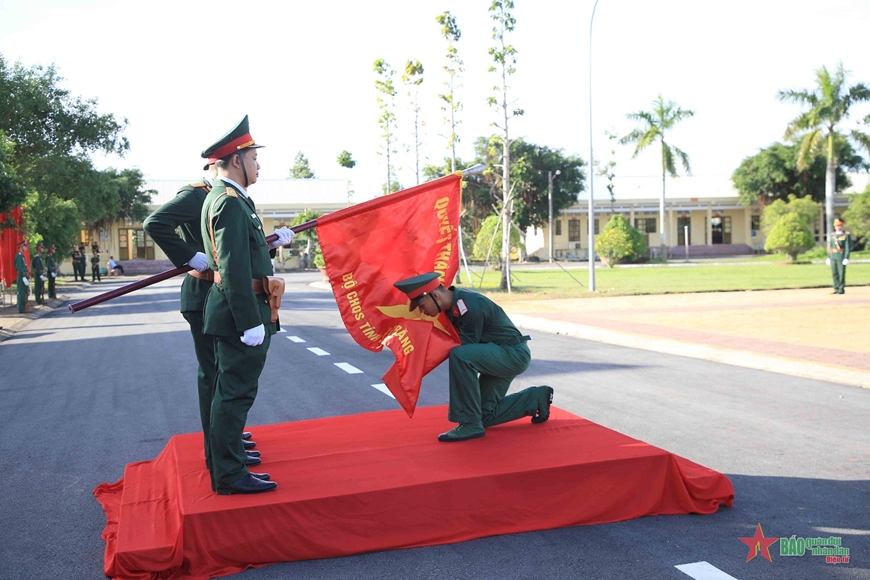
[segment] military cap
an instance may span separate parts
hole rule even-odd
[[[16,244],[16,248],[18,248],[25,245],[27,243],[26,240],[22,240]]]
[[[250,133],[249,128],[248,116],[246,115],[232,130],[202,152],[201,156],[211,162],[212,159],[217,160],[242,150],[252,148],[259,148],[264,146],[256,143]]]
[[[842,225],[845,223],[844,220],[843,220],[839,218],[835,218],[833,222],[835,225],[838,224]]]
[[[36,246],[37,250],[38,248],[42,248],[44,247],[42,242],[38,242]]]
[[[405,279],[394,283],[394,287],[407,294],[410,299],[410,303],[409,310],[412,311],[416,309],[423,298],[441,285],[440,279],[440,275],[434,272],[430,272]]]

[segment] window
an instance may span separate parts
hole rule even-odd
[[[635,226],[638,231],[645,234],[656,233],[656,218],[635,218]]]
[[[560,219],[556,220],[555,221],[555,235],[557,236],[561,236],[562,234],[562,223]]]
[[[571,218],[568,223],[568,240],[571,242],[579,242],[581,238],[580,227],[580,221],[575,218]]]
[[[761,216],[759,215],[752,215],[751,218],[751,230],[754,231],[759,231],[760,229],[760,220]]]
[[[599,235],[599,220],[597,217],[594,221],[594,232],[596,236]]]
[[[682,217],[678,217],[677,222],[677,233],[678,245],[682,246],[686,244],[686,235],[685,237],[686,229],[684,228],[688,227],[689,239],[689,244],[691,244],[691,218],[687,216]]]

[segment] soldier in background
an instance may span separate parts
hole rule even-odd
[[[837,217],[834,221],[835,232],[833,232],[829,240],[827,264],[831,266],[834,294],[844,294],[845,279],[846,267],[849,263],[849,258],[851,250],[851,237],[849,233],[844,230],[844,221]]]
[[[40,305],[44,304],[44,285],[47,279],[46,272],[42,256],[43,246],[41,242],[36,245],[34,254],[31,260],[31,271],[34,284],[34,296],[36,304]]]
[[[79,245],[79,252],[80,253],[79,260],[79,266],[80,274],[82,277],[82,281],[85,281],[85,277],[87,268],[87,262],[88,260],[84,245]]]
[[[56,299],[56,285],[55,285],[57,273],[57,264],[54,257],[56,246],[54,245],[49,246],[45,261],[47,273],[48,291],[48,299]]]
[[[84,273],[81,269],[81,253],[77,246],[74,243],[72,246],[71,257],[74,274],[74,281],[78,281],[80,279],[84,282]]]
[[[28,297],[30,281],[29,278],[29,273],[26,260],[24,256],[24,250],[26,242],[23,240],[17,244],[17,251],[14,261],[14,267],[17,273],[16,279],[17,295],[17,305],[19,313],[23,313],[28,312],[27,297]]]
[[[101,281],[100,260],[97,251],[94,251],[91,259],[91,263],[92,281]]]

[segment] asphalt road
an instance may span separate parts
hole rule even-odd
[[[240,579],[327,578],[499,578],[635,578],[688,579],[674,566],[704,561],[737,579],[870,578],[870,391],[690,359],[606,345],[538,332],[533,334],[531,368],[514,382],[514,390],[545,383],[556,388],[556,405],[601,424],[727,474],[735,486],[735,506],[707,516],[658,516],[623,522],[486,538],[459,544],[375,553],[352,557],[273,565],[235,575]],[[173,280],[73,315],[62,309],[38,320],[0,346],[0,446],[0,472],[4,488],[0,519],[0,579],[94,579],[102,577],[104,514],[91,493],[99,483],[119,480],[127,463],[154,458],[172,435],[199,430],[194,380],[196,365],[186,323],[177,312],[179,281]],[[340,321],[331,293],[308,286],[316,274],[292,274],[281,314],[287,331],[274,337],[249,426],[396,408],[395,401],[374,387],[393,359],[389,353],[372,354],[353,343]],[[746,563],[747,548],[738,538],[751,536],[760,522],[767,537],[840,537],[851,556],[849,564],[827,564],[820,556],[781,557],[775,544],[772,563],[758,557]],[[425,379],[419,405],[438,405],[447,403],[447,370],[443,364]],[[122,278],[74,294],[77,300],[122,283]],[[333,363],[345,361],[364,372],[348,374]],[[323,347],[331,356],[315,356],[308,347]],[[305,344],[287,339],[298,335]]]

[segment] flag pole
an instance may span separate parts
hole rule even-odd
[[[90,307],[113,299],[168,279],[192,270],[190,266],[184,265],[149,277],[81,301],[70,304],[68,308],[71,313],[75,313]],[[317,220],[312,220],[293,227],[289,228],[296,233],[310,229],[317,225]],[[275,242],[278,238],[277,234],[272,234],[266,237],[266,243]]]

